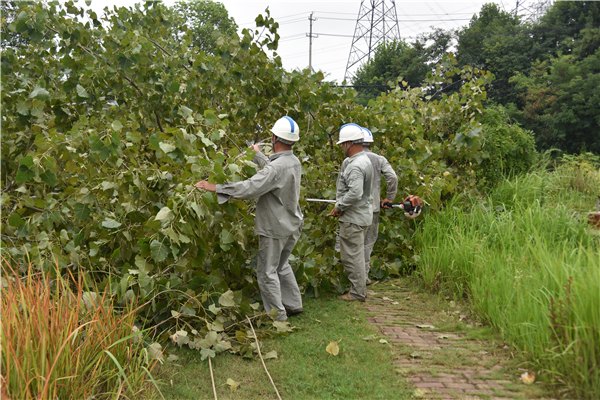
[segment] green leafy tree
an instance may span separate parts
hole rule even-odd
[[[529,75],[518,74],[512,80],[523,93],[524,109],[516,114],[523,120],[526,127],[536,132],[536,141],[539,148],[543,150],[557,148],[570,153],[576,153],[590,151],[600,154],[600,142],[597,135],[600,130],[600,94],[598,89],[600,85],[600,50],[596,49],[595,53],[578,61],[575,54],[562,56],[534,64],[533,69]]]
[[[236,34],[238,26],[233,18],[229,16],[228,11],[222,3],[208,0],[203,0],[191,1],[177,1],[173,7],[173,9],[189,28],[188,33],[191,40],[191,45],[206,53],[213,54],[217,46],[217,34],[228,36],[232,36]]]
[[[480,185],[490,187],[497,185],[505,176],[511,176],[528,172],[537,160],[538,153],[536,149],[534,136],[532,132],[524,129],[509,117],[509,113],[502,105],[490,105],[484,108],[479,120],[482,124],[483,144],[482,148],[485,153],[484,160],[479,167],[477,173]]]
[[[2,48],[9,47],[21,47],[27,45],[29,41],[28,38],[13,30],[9,29],[9,26],[19,18],[19,3],[24,3],[13,0],[9,0],[7,1],[1,1],[0,4],[1,21],[0,28],[0,44]]]
[[[30,47],[2,49],[2,155],[1,236],[3,253],[18,268],[26,269],[30,260],[36,260],[36,269],[58,266],[60,272],[82,273],[121,302],[140,300],[139,322],[177,333],[177,343],[200,350],[204,358],[226,350],[252,357],[244,316],[260,317],[259,293],[255,275],[257,239],[252,233],[254,202],[235,201],[219,206],[213,193],[198,191],[192,184],[207,179],[213,183],[244,180],[257,172],[245,141],[270,137],[266,129],[284,114],[299,122],[303,137],[294,149],[303,161],[302,197],[333,198],[336,178],[343,156],[334,146],[337,128],[350,121],[366,126],[381,137],[376,145],[400,173],[400,188],[428,200],[428,212],[434,212],[455,192],[476,190],[476,166],[482,159],[480,114],[491,74],[471,67],[457,68],[456,60],[449,54],[424,78],[425,84],[438,89],[459,74],[462,85],[456,93],[425,98],[421,88],[396,87],[367,108],[357,105],[354,91],[331,87],[320,73],[284,71],[280,57],[270,58],[266,49],[276,50],[279,38],[276,22],[267,14],[256,17],[257,30],[244,30],[241,37],[218,37],[213,54],[189,54],[189,63],[181,61],[192,41],[184,22],[158,1],[108,11],[101,24],[93,10],[84,11],[72,2],[28,3],[11,29],[30,37]],[[324,205],[301,202],[305,219],[304,231],[294,252],[293,269],[306,296],[317,296],[325,290],[344,291],[346,275],[333,263],[336,221],[326,218]],[[375,270],[382,275],[397,273],[412,257],[409,241],[412,221],[391,213],[381,225],[389,246],[378,251]],[[181,43],[172,41],[174,27],[183,31]],[[288,328],[262,320],[261,324],[283,332]]]

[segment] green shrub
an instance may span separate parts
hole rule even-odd
[[[535,162],[538,154],[535,148],[535,142],[532,132],[523,129],[515,123],[511,121],[505,108],[499,105],[484,108],[480,121],[483,125],[483,137],[484,141],[483,150],[489,156],[478,166],[478,178],[481,187],[494,187],[506,176],[511,176],[528,172]]]

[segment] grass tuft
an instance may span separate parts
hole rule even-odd
[[[54,280],[43,274],[33,272],[31,264],[26,275],[20,277],[5,261],[2,265],[1,311],[3,320],[2,329],[2,397],[27,400],[74,399],[86,399],[153,398],[159,393],[150,372],[154,366],[147,363],[141,341],[134,340],[141,332],[133,333],[135,314],[132,310],[118,311],[108,299],[90,291],[84,291],[83,283],[58,275]]]

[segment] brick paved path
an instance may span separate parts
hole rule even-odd
[[[508,375],[501,358],[493,349],[485,346],[485,340],[466,340],[464,334],[446,333],[423,326],[441,321],[423,311],[411,303],[418,303],[414,294],[392,284],[391,292],[387,284],[373,286],[369,293],[365,306],[371,316],[366,318],[369,322],[378,325],[383,338],[391,342],[399,374],[407,377],[415,386],[414,397],[425,399],[477,399],[508,400],[518,398],[532,398],[522,392],[538,385],[525,385],[518,380],[520,371],[514,367]],[[539,399],[539,392],[534,396]],[[457,319],[459,315],[450,317]]]

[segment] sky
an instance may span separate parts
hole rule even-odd
[[[313,12],[313,35],[319,35],[313,40],[312,53],[312,69],[323,71],[328,79],[341,83],[344,79],[361,0],[349,1],[302,1],[282,0],[260,1],[220,0],[241,29],[255,27],[254,19],[268,7],[272,16],[279,24],[280,43],[277,52],[282,59],[284,68],[290,70],[307,68],[309,63],[309,40],[308,35],[310,27],[309,17]],[[480,11],[482,5],[492,0],[453,1],[418,1],[396,0],[395,3],[401,38],[411,42],[417,35],[431,31],[435,27],[446,29],[454,29],[467,25],[472,16]],[[92,0],[91,8],[100,15],[105,6],[131,6],[140,0]],[[514,9],[516,0],[496,0],[497,5],[507,11]],[[175,0],[164,0],[165,5],[172,5]]]

